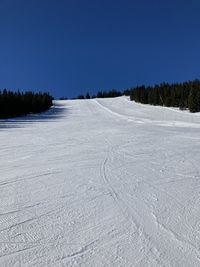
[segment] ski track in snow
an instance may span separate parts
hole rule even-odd
[[[170,108],[157,107],[130,102],[127,96],[109,99],[55,101],[54,106],[48,112],[14,119],[0,121],[0,238],[0,266],[142,266],[200,266],[200,118],[200,114],[191,114]]]

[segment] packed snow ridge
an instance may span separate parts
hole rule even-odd
[[[0,241],[0,266],[143,266],[200,266],[200,115],[179,111],[175,109],[138,104],[131,102],[125,97],[109,99],[55,101],[54,106],[46,113],[13,119],[0,121]]]

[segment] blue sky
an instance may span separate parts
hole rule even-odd
[[[130,1],[124,0],[107,1],[85,0],[0,0],[0,88],[48,91],[57,98],[61,96],[71,97],[87,92],[94,93],[100,89],[106,90],[111,89],[124,89],[141,84],[153,84],[163,82],[183,81],[200,77],[200,0],[135,0]]]

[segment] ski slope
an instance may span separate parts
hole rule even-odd
[[[0,121],[0,266],[124,266],[200,266],[200,115],[184,112],[174,109],[131,103],[125,96],[120,98],[83,100],[55,101],[55,106],[46,113],[8,120]]]

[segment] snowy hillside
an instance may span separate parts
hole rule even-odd
[[[200,114],[192,114],[173,109],[132,103],[125,97],[110,99],[58,101],[48,113],[4,121],[0,121],[0,266],[154,266],[200,266]]]

